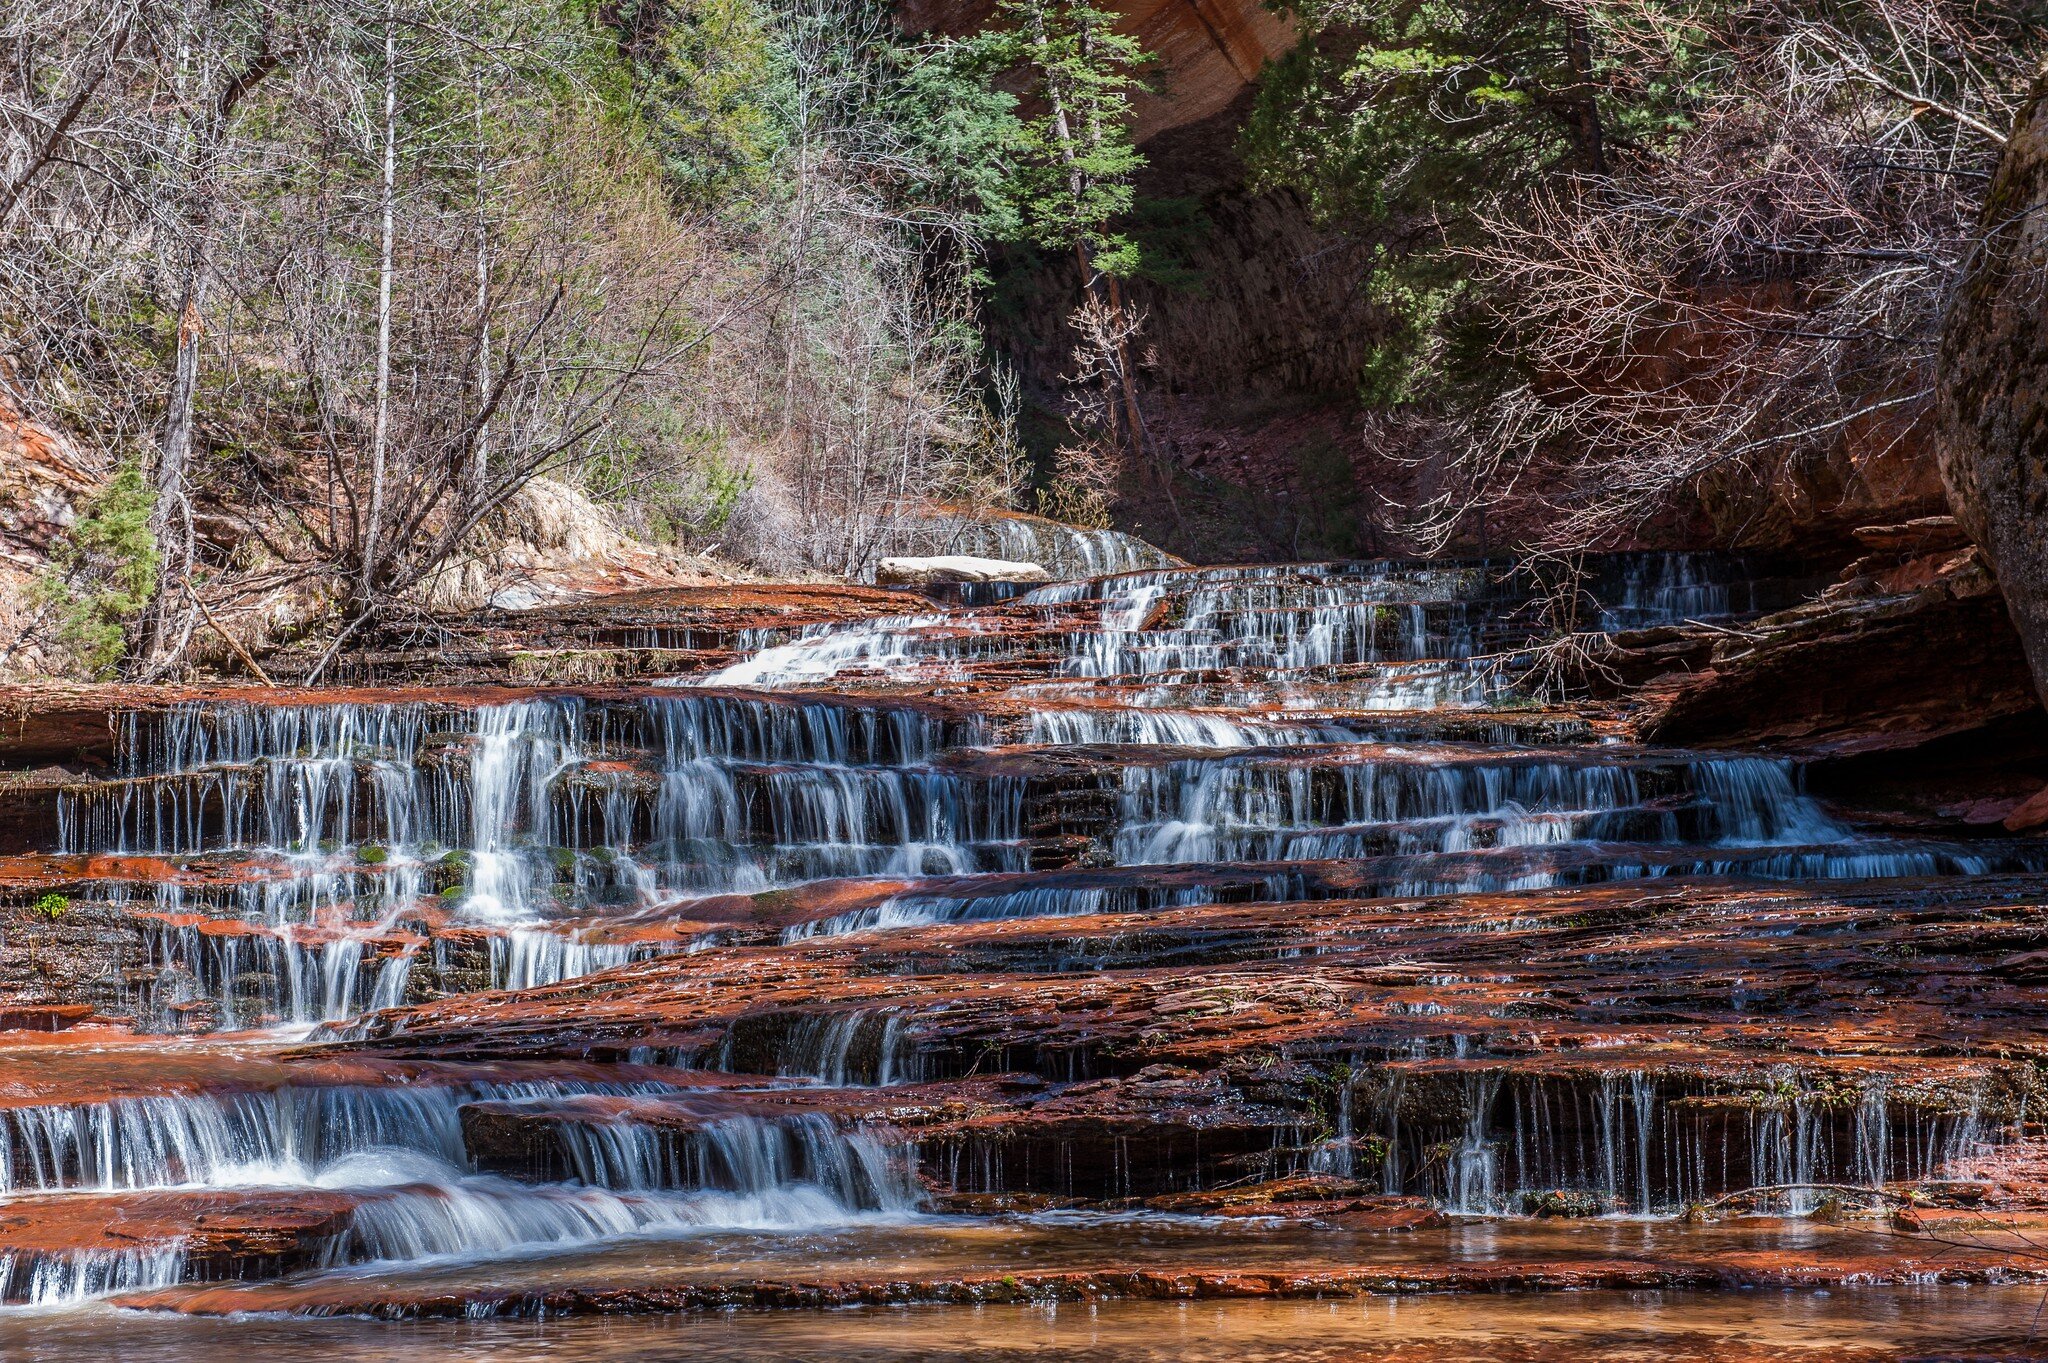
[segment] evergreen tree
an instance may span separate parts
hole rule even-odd
[[[1012,195],[1020,238],[1047,250],[1075,255],[1085,299],[1070,321],[1076,335],[1076,390],[1100,392],[1099,419],[1114,443],[1141,454],[1147,443],[1128,347],[1138,324],[1126,306],[1121,283],[1139,267],[1138,247],[1119,226],[1134,203],[1133,177],[1144,161],[1133,142],[1131,98],[1147,55],[1138,40],[1113,30],[1114,15],[1079,0],[1005,0],[999,10],[1014,27],[985,41],[1027,76],[1027,98],[1038,112],[1020,125]]]
[[[1605,176],[1621,158],[1659,147],[1684,126],[1695,99],[1698,33],[1673,6],[1601,6],[1534,0],[1310,0],[1298,8],[1304,40],[1268,72],[1242,142],[1256,183],[1299,191],[1322,222],[1376,239],[1378,263],[1367,285],[1387,314],[1387,336],[1362,381],[1362,398],[1375,406],[1405,401],[1427,380],[1498,368],[1499,355],[1467,303],[1471,270],[1458,253],[1473,242],[1481,209],[1565,175]]]

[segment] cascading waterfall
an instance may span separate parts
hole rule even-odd
[[[569,695],[478,708],[419,704],[189,705],[125,721],[120,778],[65,790],[59,807],[62,848],[69,853],[247,857],[236,882],[195,894],[174,880],[158,884],[152,963],[164,983],[157,1008],[211,998],[219,1027],[334,1022],[402,1001],[416,950],[417,913],[427,905],[492,930],[493,983],[533,988],[652,953],[594,941],[573,906],[639,908],[689,894],[758,889],[828,876],[994,871],[1021,867],[1019,792],[1014,783],[976,783],[927,765],[950,744],[977,736],[974,721],[946,721],[912,709],[707,695],[652,696],[596,709]],[[201,926],[194,915],[247,925],[233,932]]]
[[[950,768],[943,755],[996,737],[996,725],[907,706],[738,695],[701,687],[598,704],[563,695],[481,707],[415,702],[281,706],[187,704],[124,720],[120,777],[66,789],[59,809],[63,847],[77,853],[247,856],[233,883],[192,893],[175,881],[160,884],[153,963],[161,981],[145,1012],[211,999],[217,1026],[334,1023],[401,1000],[410,985],[422,904],[491,930],[490,983],[535,988],[646,954],[606,942],[602,919],[693,895],[759,891],[829,877],[1001,874],[1028,866],[1029,781]],[[1346,752],[1372,738],[1374,712],[1447,702],[1446,686],[1479,704],[1501,683],[1493,661],[1466,656],[1499,642],[1484,610],[1506,587],[1493,570],[1403,564],[1150,570],[1035,589],[1009,610],[1064,612],[1052,672],[1135,673],[1149,682],[1107,704],[1035,706],[1021,721],[1027,745],[1182,749],[1205,754],[1108,768],[1118,813],[1099,838],[1118,865],[1407,857],[1413,865],[1382,880],[1382,892],[1534,887],[1587,879],[1721,872],[1790,878],[1984,871],[2006,863],[1979,852],[1854,838],[1800,790],[1790,765],[1765,759],[1632,756],[1606,750],[1544,756],[1427,747]],[[994,617],[958,611],[818,628],[736,665],[755,682],[814,678],[813,653],[898,672],[1014,647]],[[1349,659],[1374,671],[1367,681],[1333,683],[1342,714],[1245,716],[1176,708],[1175,670],[1227,662],[1215,648],[1274,676]],[[1699,846],[1699,855],[1545,862],[1543,848]],[[908,902],[852,915],[829,930],[932,920]],[[1026,916],[1061,911],[1043,894],[967,915]],[[1432,872],[1430,855],[1499,854],[1458,876]],[[249,925],[241,934],[198,930],[195,914]]]
[[[453,1257],[474,1259],[679,1230],[811,1230],[874,1215],[902,1215],[916,1209],[917,1193],[907,1156],[868,1132],[843,1133],[822,1117],[778,1123],[741,1117],[714,1124],[690,1143],[690,1154],[665,1178],[659,1165],[604,1159],[593,1140],[582,1145],[578,1184],[536,1185],[493,1176],[468,1174],[423,1152],[379,1149],[342,1157],[322,1172],[322,1183],[366,1193],[328,1256],[333,1263],[411,1262]]]
[[[78,1104],[0,1109],[0,1196],[26,1192],[137,1190],[306,1183],[325,1164],[347,1155],[384,1147],[404,1148],[456,1164],[465,1160],[460,1114],[466,1103],[571,1094],[641,1092],[643,1086],[536,1083],[504,1084],[289,1087],[268,1092],[173,1094]]]
[[[1487,1071],[1463,1075],[1455,1088],[1461,1123],[1405,1129],[1398,1118],[1407,1079],[1397,1077],[1380,1122],[1387,1149],[1382,1177],[1388,1192],[1425,1192],[1462,1214],[1515,1212],[1530,1200],[1560,1194],[1577,1196],[1610,1216],[1666,1216],[1744,1188],[1791,1187],[1759,1205],[1793,1215],[1809,1215],[1825,1196],[1811,1186],[1846,1180],[1873,1188],[1934,1178],[1980,1151],[1986,1135],[1975,1107],[1927,1106],[1904,1100],[1882,1074],[1862,1081],[1853,1103],[1844,1104],[1787,1069],[1762,1075],[1744,1100],[1701,1079],[1630,1069],[1588,1079]],[[1336,1171],[1334,1150],[1321,1166]],[[1443,1150],[1440,1166],[1428,1152]]]
[[[495,985],[507,989],[528,989],[553,984],[626,964],[651,952],[629,943],[585,942],[554,932],[514,929],[491,939],[492,978]]]
[[[1858,836],[1803,790],[1796,765],[1778,759],[1657,751],[1518,735],[1531,707],[1513,688],[1522,591],[1498,565],[1293,565],[1192,569],[1076,540],[1091,579],[1044,585],[998,605],[757,634],[753,656],[661,689],[464,702],[189,703],[122,718],[115,775],[66,783],[57,806],[59,848],[71,856],[153,858],[146,875],[106,882],[106,896],[145,920],[146,962],[123,987],[145,1019],[206,1001],[219,1029],[348,1024],[448,988],[538,989],[687,948],[658,931],[661,914],[698,895],[760,895],[760,934],[787,942],[938,924],[1162,911],[1221,902],[1491,889],[1691,874],[1794,878],[1921,875],[2029,865],[2027,851]],[[849,1105],[945,1071],[935,1014],[882,992],[877,1003],[808,1002],[802,1015],[726,1022],[722,1041],[665,1039],[647,1052],[721,1071],[767,1114],[665,1117],[658,1107],[731,1091],[580,1082],[269,1086],[0,1108],[0,1198],[262,1188],[324,1189],[353,1199],[322,1257],[331,1265],[474,1258],[705,1229],[787,1231],[914,1214],[922,1204],[915,1139],[867,1119],[772,1107],[760,1094]],[[1741,1103],[1704,1082],[1622,1065],[1591,1079],[1463,1065],[1497,1059],[1479,1029],[1396,1058],[1351,1055],[1320,1139],[1275,1145],[1273,1163],[1426,1195],[1460,1214],[1503,1215],[1556,1192],[1611,1215],[1663,1216],[1728,1189],[1847,1180],[1872,1187],[1937,1175],[1997,1136],[1978,1112],[1900,1092],[1876,1075],[1854,1092],[1790,1070],[1765,1076]],[[190,1267],[169,1244],[0,1259],[0,1301],[48,1305],[178,1280]],[[1752,597],[1710,564],[1676,558],[1618,569],[1602,621],[1611,628],[1742,611]],[[547,1133],[550,1182],[493,1172],[465,1128],[487,1105]],[[837,878],[883,878],[791,924],[772,892]],[[994,669],[1023,677],[988,714],[967,713],[957,683]],[[1000,1188],[1002,1163],[982,1148],[951,1172],[955,1187]],[[801,693],[834,681],[910,692],[861,700]],[[1097,969],[1089,951],[1054,943],[1058,969]],[[1772,1205],[1810,1213],[1818,1197],[1795,1190]],[[1263,952],[1316,950],[1277,937]]]
[[[179,1282],[184,1275],[185,1253],[179,1244],[162,1244],[144,1248],[83,1250],[60,1253],[0,1252],[0,1305],[45,1309],[71,1305],[101,1297],[168,1286]]]

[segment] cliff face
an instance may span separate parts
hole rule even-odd
[[[1256,80],[1265,61],[1286,51],[1294,41],[1293,25],[1252,0],[1114,0],[1106,7],[1120,15],[1119,30],[1139,39],[1157,60],[1147,74],[1155,89],[1135,100],[1136,136],[1141,144],[1169,130],[1201,121],[1225,110]],[[963,36],[990,26],[996,21],[993,0],[907,0],[896,8],[902,23],[911,31]]]
[[[60,432],[21,414],[0,384],[0,676],[33,675],[47,662],[40,645],[26,636],[41,613],[30,600],[31,584],[47,564],[52,544],[75,522],[80,510],[103,483],[105,471],[90,454]]]
[[[1234,145],[1250,99],[1248,87],[1236,102],[1204,118],[1165,129],[1144,145],[1148,165],[1139,178],[1140,201],[1169,211],[1139,229],[1155,259],[1171,266],[1165,277],[1139,277],[1128,286],[1134,306],[1144,313],[1145,376],[1167,399],[1201,402],[1221,395],[1267,402],[1293,395],[1349,391],[1373,336],[1373,321],[1360,287],[1368,261],[1365,247],[1317,229],[1292,192],[1252,192]],[[1005,310],[1004,345],[1026,371],[1050,384],[1067,363],[1072,342],[1063,305],[1079,292],[1071,261],[1015,254],[1001,263],[1004,291],[1029,305]]]
[[[1989,554],[2039,688],[2048,676],[2048,312],[2048,100],[2048,71],[2044,71],[2018,119],[1985,204],[1982,245],[1955,298],[1944,332],[1938,388],[1939,454],[1942,473],[1959,521]]]

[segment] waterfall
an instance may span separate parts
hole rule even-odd
[[[914,1076],[915,1050],[903,1017],[894,1011],[857,1009],[844,1012],[809,1016],[798,1023],[786,1045],[786,1058],[777,1072],[784,1076],[814,1079],[831,1087],[884,1086]]]
[[[508,989],[536,988],[623,965],[654,952],[650,949],[629,944],[587,943],[556,932],[515,929],[491,939],[491,975],[494,987]]]
[[[138,1248],[39,1252],[16,1251],[0,1253],[0,1304],[46,1309],[79,1304],[96,1298],[175,1285],[185,1276],[185,1254],[182,1246],[175,1243]]]
[[[761,1176],[753,1184],[722,1189],[705,1183],[690,1191],[654,1189],[619,1191],[592,1185],[535,1185],[489,1176],[465,1174],[455,1167],[414,1152],[376,1150],[343,1158],[326,1170],[322,1183],[364,1193],[329,1257],[335,1263],[401,1263],[450,1258],[501,1257],[655,1232],[685,1230],[806,1230],[842,1224],[876,1210],[902,1212],[909,1206],[863,1206],[854,1198],[880,1196],[883,1190],[852,1175],[863,1155],[850,1153],[805,1170],[825,1181],[788,1177],[788,1165],[744,1170]]]
[[[1492,1136],[1491,1119],[1493,1105],[1503,1079],[1498,1073],[1482,1072],[1464,1076],[1464,1099],[1467,1121],[1463,1135],[1451,1152],[1449,1204],[1457,1212],[1481,1215],[1495,1210],[1500,1200],[1499,1144]]]
[[[138,1190],[195,1186],[220,1187],[304,1183],[325,1163],[379,1146],[414,1150],[454,1164],[466,1161],[459,1111],[467,1103],[525,1097],[637,1091],[631,1086],[552,1083],[288,1087],[267,1092],[171,1094],[68,1105],[0,1108],[0,1195],[28,1192]]]
[[[187,701],[120,717],[111,769],[53,777],[54,881],[75,889],[107,969],[86,987],[158,1030],[280,1028],[261,1064],[235,1068],[249,1037],[167,1042],[163,1077],[0,1110],[0,1197],[32,1200],[310,1190],[341,1210],[300,1257],[332,1269],[513,1259],[662,1236],[706,1236],[705,1258],[736,1265],[766,1237],[883,1223],[893,1244],[959,1226],[892,1228],[927,1208],[920,1173],[955,1189],[1096,1198],[1121,1213],[1165,1192],[1225,1193],[1308,1170],[1472,1216],[1660,1217],[1760,1186],[1847,1181],[1874,1188],[1954,1175],[2015,1131],[2009,1092],[1962,1060],[1925,1085],[1878,1056],[1806,1045],[1726,1051],[1662,976],[1668,944],[1716,940],[1705,996],[1761,1017],[1785,985],[1696,909],[1707,889],[1645,883],[1524,901],[1454,902],[1454,895],[1722,875],[1750,881],[1972,874],[2048,866],[2038,843],[1866,835],[1805,789],[1799,763],[1776,756],[1650,749],[1620,739],[1612,711],[1548,704],[1519,683],[1540,646],[1527,572],[1505,564],[1339,563],[1184,568],[1114,538],[997,524],[988,543],[1069,555],[1095,574],[952,608],[912,603],[886,618],[786,627],[764,613],[722,668],[641,686]],[[227,1271],[198,1239],[0,1256],[0,1302],[55,1305]],[[1719,562],[1669,557],[1597,564],[1586,595],[1608,629],[1745,612],[1764,599]],[[1777,933],[1779,891],[1752,891],[1727,917]],[[539,1054],[576,1057],[560,1081],[512,1082]],[[1612,972],[1565,990],[1536,977],[1558,961]],[[1218,1239],[1272,1233],[1244,1218],[1204,1226]],[[1798,1191],[1760,1205],[1807,1215],[1821,1199]],[[476,1274],[518,1284],[557,1272],[505,1266]],[[535,999],[439,999],[480,990],[549,991]],[[359,1047],[314,1054],[289,1027]],[[642,1068],[616,1084],[590,1078],[619,1057]],[[1689,934],[1629,934],[1673,912]],[[50,1054],[93,1055],[93,1030]]]

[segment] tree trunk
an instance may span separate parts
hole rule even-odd
[[[390,418],[391,335],[395,237],[396,120],[397,116],[396,26],[392,0],[385,6],[382,138],[381,219],[374,410],[371,446],[371,482],[368,514],[362,538],[359,593],[362,610],[370,609],[376,600],[376,565],[385,504]]]
[[[158,544],[159,576],[155,599],[146,619],[146,671],[153,674],[174,661],[172,608],[190,574],[194,549],[189,480],[201,362],[213,197],[210,179],[213,128],[202,93],[210,67],[211,33],[200,31],[193,5],[187,5],[182,13],[179,35],[177,89],[181,109],[179,135],[185,168],[178,207],[184,226],[176,331],[163,431],[159,442],[153,480],[155,501],[151,527]]]
[[[486,159],[485,98],[481,67],[474,73],[474,99],[473,108],[476,142],[475,180],[477,232],[475,262],[478,327],[476,390],[479,404],[487,402],[491,391],[491,232],[489,210],[489,167]],[[488,480],[490,457],[490,435],[487,423],[477,434],[468,473],[469,497],[480,496]]]
[[[1583,14],[1567,9],[1562,16],[1567,60],[1573,74],[1574,86],[1569,96],[1567,116],[1581,168],[1595,174],[1605,174],[1608,169],[1603,125],[1597,101],[1591,32]]]
[[[2014,127],[1987,196],[1977,249],[1969,256],[1945,322],[1937,376],[1937,451],[1951,504],[1960,522],[1992,561],[2012,619],[2023,642],[2038,691],[2048,698],[2048,68],[2044,68]]]

